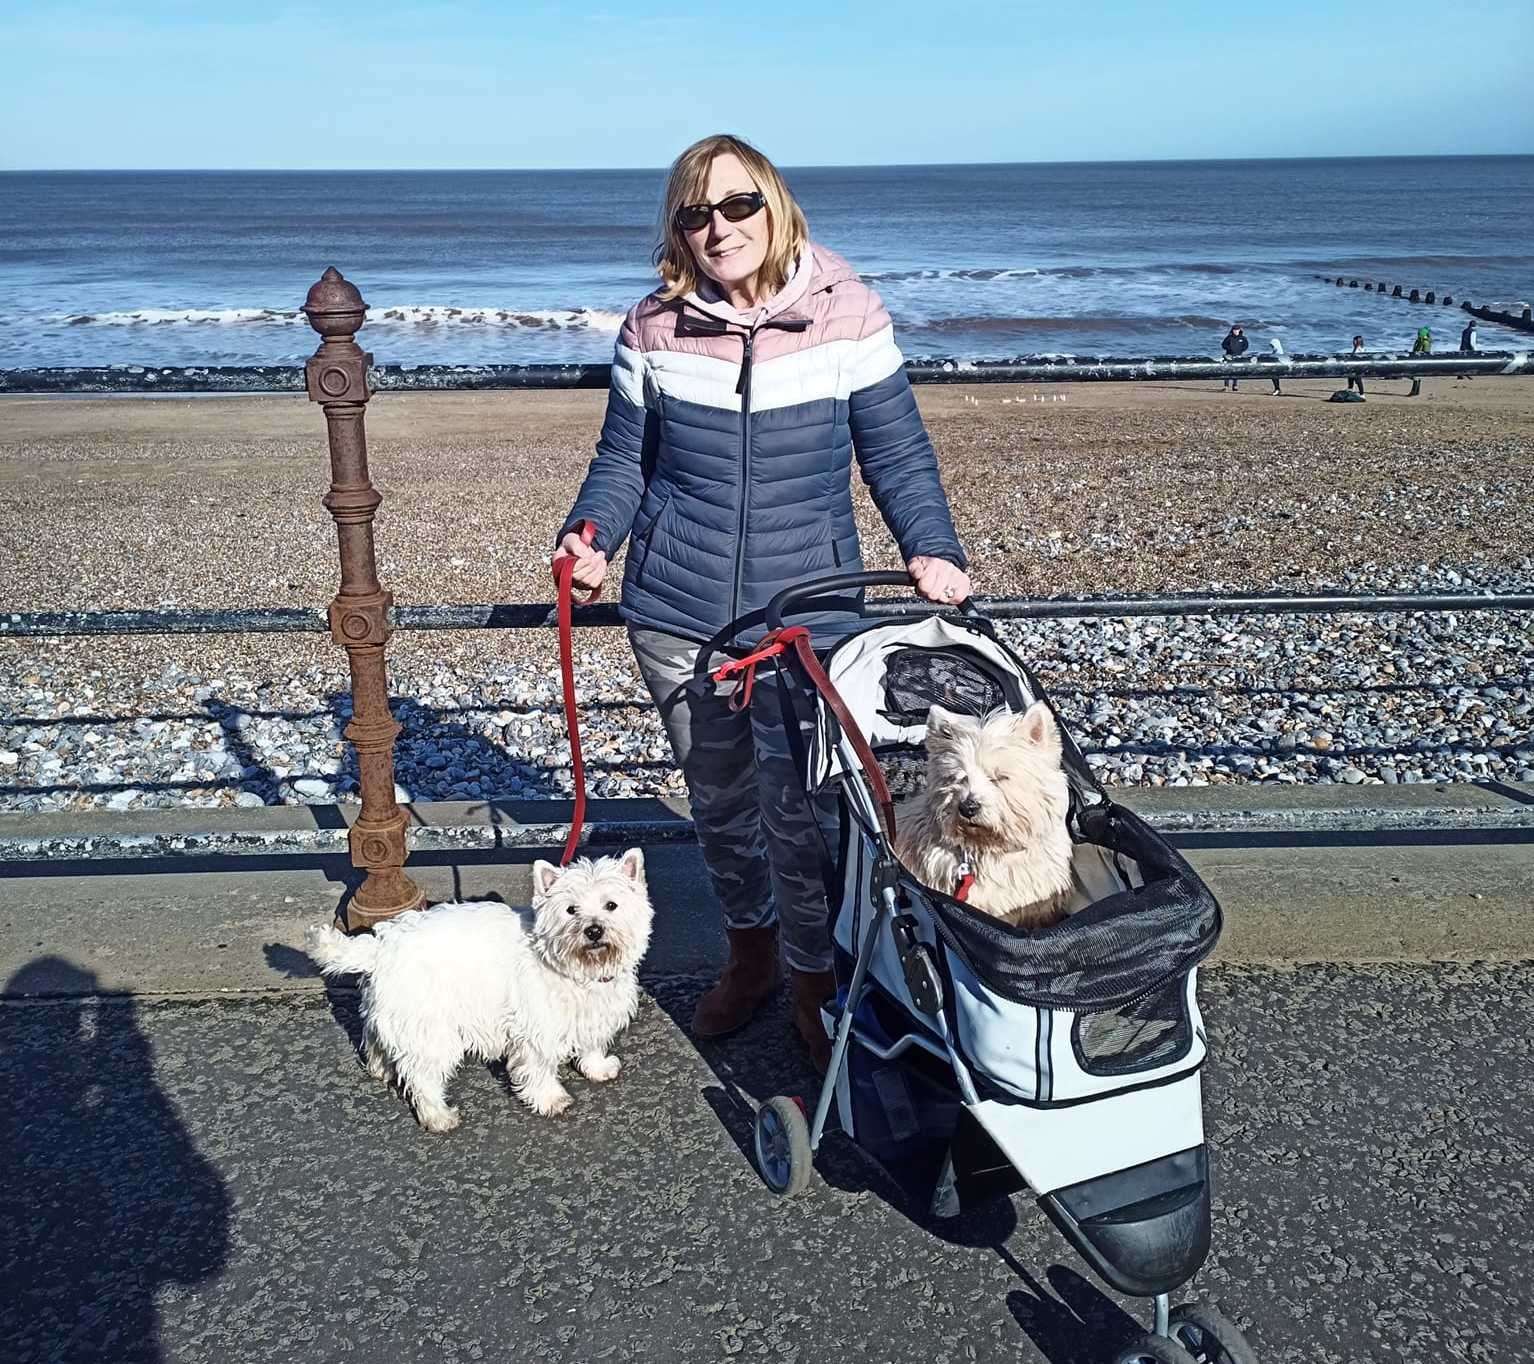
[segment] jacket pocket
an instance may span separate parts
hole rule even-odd
[[[858,538],[855,530],[846,534],[836,533],[834,518],[828,516],[826,524],[826,541],[829,546],[832,562],[839,569],[847,569],[851,571],[861,571],[863,566]]]
[[[633,539],[633,572],[632,583],[635,588],[642,587],[647,577],[651,549],[671,508],[674,494],[669,488],[661,497],[652,516],[640,527],[636,527]]]

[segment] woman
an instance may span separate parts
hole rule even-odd
[[[1360,358],[1364,352],[1364,341],[1362,335],[1355,335],[1352,339],[1352,358]],[[1355,389],[1362,396],[1364,392],[1363,377],[1350,375],[1347,382],[1349,391]]]
[[[803,214],[774,165],[740,138],[714,135],[690,146],[671,168],[655,262],[663,285],[628,312],[617,341],[606,419],[582,488],[559,536],[555,558],[575,557],[574,582],[600,586],[610,560],[632,531],[620,604],[638,666],[659,709],[690,794],[696,831],[726,925],[730,958],[721,978],[699,1001],[691,1023],[695,1036],[716,1037],[740,1028],[780,985],[779,935],[792,980],[794,1024],[820,1067],[830,1058],[818,1006],[835,992],[822,869],[825,808],[811,809],[793,767],[786,726],[810,712],[810,698],[787,696],[775,679],[759,679],[746,710],[730,709],[734,685],[709,682],[706,670],[722,661],[701,646],[753,611],[757,621],[726,642],[738,648],[760,634],[761,610],[779,589],[804,577],[863,568],[849,489],[854,456],[922,597],[941,604],[962,602],[971,589],[938,471],[883,305],[846,262],[810,241]],[[856,624],[855,602],[809,618],[818,644]],[[578,533],[586,522],[596,529],[589,547]]]

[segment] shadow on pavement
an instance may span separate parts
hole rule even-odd
[[[1084,1276],[1066,1266],[1054,1265],[1047,1272],[1048,1288],[1003,1248],[1001,1254],[1026,1287],[1009,1293],[1006,1304],[1016,1320],[1049,1364],[1098,1364],[1111,1357],[1150,1323],[1137,1321]]]
[[[7,1359],[153,1364],[162,1359],[155,1295],[168,1285],[192,1286],[218,1277],[228,1258],[231,1201],[221,1177],[199,1151],[154,1076],[154,1055],[137,1022],[137,1007],[125,998],[89,998],[101,989],[95,975],[57,958],[39,958],[18,970],[5,987],[12,996],[36,993],[33,985],[68,985],[71,998],[37,1005],[4,1005],[5,1046],[0,1049],[0,1318],[0,1335]]]

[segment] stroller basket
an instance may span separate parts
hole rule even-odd
[[[914,1027],[941,1041],[951,1041],[979,1090],[1035,1106],[1063,1105],[1157,1083],[1198,1068],[1205,1052],[1194,988],[1196,966],[1213,948],[1221,925],[1218,905],[1178,855],[1130,812],[1105,803],[1085,812],[1075,858],[1081,899],[1113,886],[1058,924],[1030,932],[1005,925],[899,872],[899,934],[881,934],[872,945],[868,976],[902,1009]],[[841,894],[833,927],[840,977],[848,980],[877,900],[872,882],[880,859],[877,838],[854,817],[844,815],[840,862]],[[934,1010],[913,985],[912,959],[919,953],[935,970],[941,1007]]]

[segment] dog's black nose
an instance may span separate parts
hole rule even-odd
[[[967,796],[958,803],[958,810],[961,816],[967,819],[972,819],[981,811],[981,803],[972,796]]]
[[[586,926],[583,931],[584,936],[588,942],[595,944],[603,940],[604,934],[604,930],[601,925],[593,923]]]

